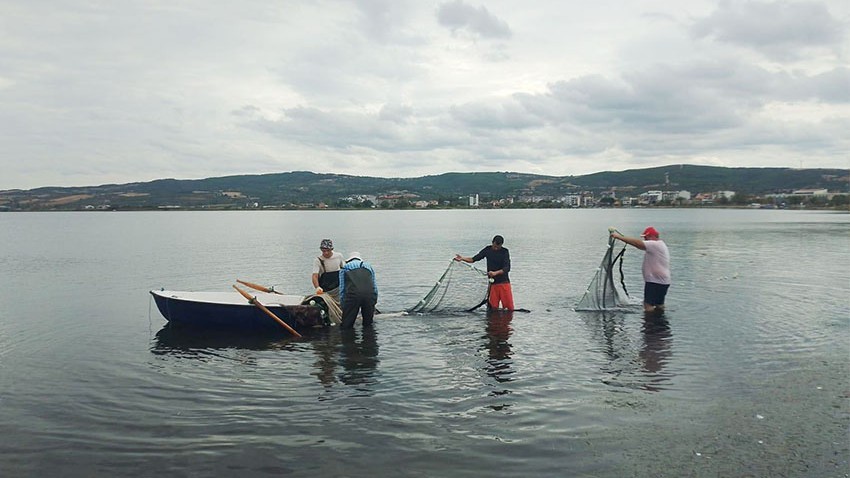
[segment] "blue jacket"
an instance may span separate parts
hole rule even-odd
[[[353,259],[345,264],[339,272],[339,295],[341,303],[345,301],[347,297],[354,297],[363,298],[372,295],[374,301],[377,302],[378,296],[378,290],[375,278],[375,273],[371,265],[367,262],[357,259]],[[365,274],[366,270],[369,274]]]

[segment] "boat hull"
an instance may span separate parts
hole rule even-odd
[[[237,293],[162,291],[150,291],[161,315],[171,324],[179,326],[215,329],[233,329],[247,331],[269,331],[273,330],[284,331],[284,327],[256,306],[250,303]],[[301,296],[279,296],[257,293],[257,300],[293,329],[302,329],[323,325],[321,310],[311,305],[301,305]]]

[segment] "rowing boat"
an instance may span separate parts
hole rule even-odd
[[[150,291],[159,311],[170,324],[184,326],[223,329],[236,329],[248,331],[265,331],[282,328],[280,324],[237,292],[205,292],[173,291],[164,289]],[[256,300],[292,328],[301,329],[325,325],[323,303],[309,297],[261,292],[252,293]]]

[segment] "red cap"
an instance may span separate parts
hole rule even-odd
[[[650,226],[645,229],[641,235],[643,237],[652,237],[652,236],[656,237],[660,236],[658,232],[654,227]]]

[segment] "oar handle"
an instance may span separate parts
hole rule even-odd
[[[241,289],[237,285],[231,286],[235,289],[252,304],[256,306],[265,313],[275,320],[281,325],[288,331],[296,337],[301,338],[302,336],[290,326],[262,304],[254,297],[247,292]]]
[[[237,283],[238,282],[250,288],[264,292],[271,293],[282,294],[279,292],[275,291],[273,287],[267,287],[257,284],[237,279]]]

